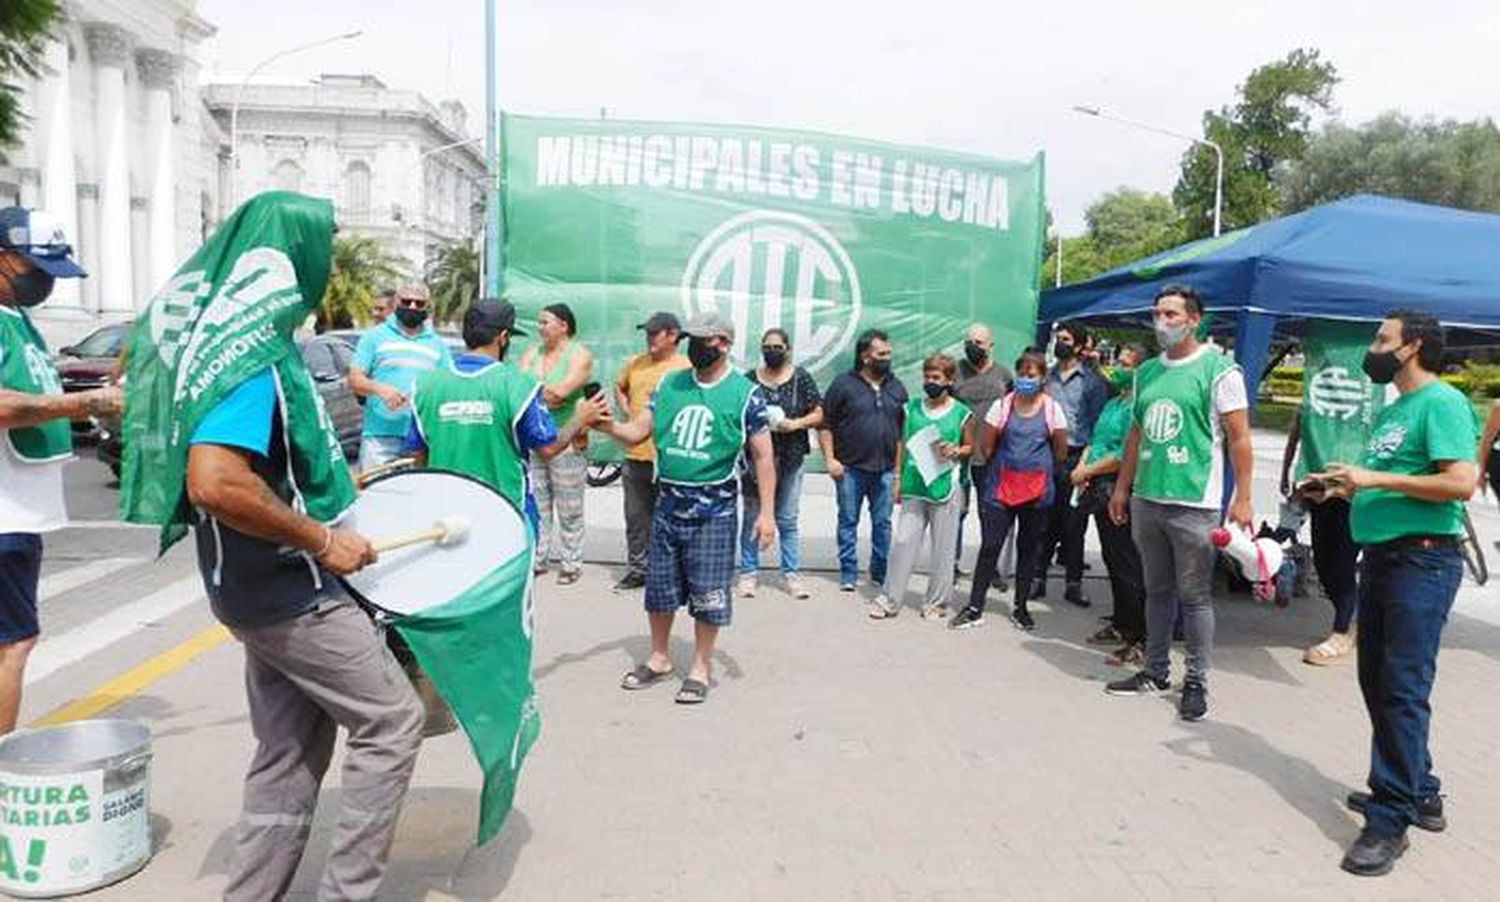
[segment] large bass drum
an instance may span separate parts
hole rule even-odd
[[[525,518],[514,503],[481,481],[449,471],[423,469],[390,473],[369,480],[341,524],[374,541],[426,528],[445,518],[463,518],[469,526],[465,540],[449,545],[427,542],[383,552],[376,563],[341,579],[347,590],[373,614],[429,712],[424,735],[437,735],[457,728],[451,713],[397,632],[388,627],[403,616],[425,612],[458,598],[490,572],[530,548]]]

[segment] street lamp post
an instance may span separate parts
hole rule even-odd
[[[256,65],[238,85],[231,111],[230,136],[231,179],[231,206],[238,203],[239,197],[238,115],[244,89],[259,72],[276,61],[291,55],[360,36],[362,31],[356,30],[285,49],[266,58]]]
[[[486,91],[485,136],[485,155],[488,167],[486,220],[483,261],[484,285],[489,296],[499,296],[501,290],[503,227],[502,197],[500,182],[502,176],[500,160],[500,112],[498,107],[496,41],[497,13],[495,0],[485,0]]]
[[[1216,154],[1215,194],[1213,218],[1213,235],[1217,237],[1221,232],[1221,223],[1223,196],[1224,158],[1222,147],[1217,143],[1205,138],[1200,138],[1161,127],[1117,116],[1104,112],[1098,107],[1076,105],[1071,108],[1081,114],[1109,120],[1144,130],[1177,138],[1194,144],[1211,148]]]

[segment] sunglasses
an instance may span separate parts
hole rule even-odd
[[[397,301],[398,306],[410,309],[425,309],[428,303],[427,299],[415,298],[399,298]]]

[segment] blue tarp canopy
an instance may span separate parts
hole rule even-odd
[[[1195,287],[1209,311],[1233,315],[1236,354],[1253,392],[1267,360],[1273,332],[1307,318],[1379,321],[1393,307],[1414,307],[1431,312],[1445,324],[1461,331],[1500,332],[1500,215],[1483,214],[1368,195],[1360,195],[1212,238],[1200,240],[1110,271],[1089,280],[1042,293],[1039,318],[1042,325],[1066,319],[1137,319],[1151,308],[1157,289],[1175,281]]]

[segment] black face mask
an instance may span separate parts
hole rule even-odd
[[[1373,383],[1382,385],[1390,383],[1404,364],[1398,359],[1396,350],[1381,352],[1367,351],[1364,358],[1362,368],[1365,373]]]
[[[762,353],[764,362],[767,368],[772,369],[778,369],[787,361],[787,351],[783,349],[763,349]]]
[[[964,351],[965,357],[971,366],[978,367],[982,365],[989,358],[989,352],[985,349],[973,341],[966,341],[964,345]]]
[[[711,343],[711,339],[694,336],[689,338],[688,358],[695,369],[702,370],[709,369],[719,361],[722,356],[722,351]]]
[[[876,358],[871,358],[868,362],[867,366],[870,374],[878,378],[883,378],[889,376],[891,369],[891,361],[888,359]]]
[[[923,387],[924,392],[928,398],[936,400],[940,398],[950,390],[949,384],[933,382],[924,382]]]
[[[405,328],[412,329],[420,326],[427,320],[427,310],[399,307],[395,312],[398,322]]]
[[[1075,356],[1076,350],[1072,344],[1061,342],[1054,342],[1054,355],[1057,360],[1064,361],[1071,359]]]
[[[51,294],[54,284],[54,277],[37,268],[19,275],[9,274],[4,275],[9,282],[14,302],[20,307],[32,307],[45,301]]]

